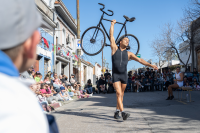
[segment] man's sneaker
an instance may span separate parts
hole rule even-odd
[[[127,120],[127,118],[131,115],[128,113],[122,112],[121,115],[122,113],[123,120]]]
[[[144,86],[141,87],[144,88]]]
[[[121,117],[119,115],[119,111],[116,111],[114,114],[114,118],[116,119],[120,119]]]
[[[137,94],[139,91],[140,90],[137,90]]]
[[[170,97],[169,97],[165,100],[170,100]]]
[[[173,96],[171,96],[170,99],[171,100],[175,97]]]

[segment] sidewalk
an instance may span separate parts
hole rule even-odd
[[[137,132],[141,133],[160,132],[191,133],[189,132],[195,133],[200,131],[200,114],[199,116],[200,108],[200,96],[199,98],[200,92],[196,91],[192,91],[192,100],[195,101],[191,103],[181,102],[174,100],[169,101],[165,100],[167,97],[167,92],[165,91],[163,92],[158,91],[154,92],[150,92],[132,93],[126,92],[124,98],[124,105],[125,111],[131,113],[131,117],[126,121],[121,120],[123,119],[117,120],[113,119],[114,111],[115,111],[116,99],[115,94],[95,95],[93,97],[86,99],[82,99],[75,101],[73,101],[59,108],[55,112],[51,113],[56,117],[58,123],[59,129],[61,133],[83,133],[106,132],[110,133],[115,132]]]

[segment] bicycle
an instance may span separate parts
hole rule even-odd
[[[111,46],[108,44],[106,44],[106,39],[105,32],[107,36],[110,41],[110,39],[109,35],[107,32],[102,22],[102,20],[110,21],[111,22],[112,20],[105,19],[103,18],[104,14],[108,15],[109,16],[114,16],[112,15],[114,14],[112,10],[107,10],[112,13],[112,14],[109,14],[102,10],[105,8],[105,5],[101,3],[99,3],[97,4],[104,6],[101,8],[100,9],[103,13],[97,26],[90,27],[84,31],[84,32],[81,38],[81,47],[84,53],[91,56],[96,55],[100,53],[104,47],[105,46]],[[132,22],[135,20],[135,17],[130,18],[124,15],[123,17],[126,19],[124,23],[117,22],[115,23],[123,25],[115,41],[118,46],[120,41],[125,36],[129,38],[129,45],[127,48],[127,50],[129,50],[136,55],[138,54],[140,47],[139,41],[138,40],[135,36],[131,34],[127,34],[126,25],[126,23],[127,21]],[[125,28],[125,35],[122,35],[119,39],[119,37],[121,33],[124,28]],[[95,46],[99,47],[100,48],[91,49]],[[99,27],[102,26],[103,30]],[[87,51],[86,48],[89,48]],[[89,46],[86,45],[89,44]]]

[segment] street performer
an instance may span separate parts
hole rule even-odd
[[[117,102],[116,111],[114,114],[114,118],[116,119],[120,119],[119,112],[121,112],[122,119],[125,120],[131,115],[128,113],[124,112],[123,107],[123,99],[124,93],[127,83],[128,76],[127,73],[127,64],[129,60],[134,60],[146,66],[152,67],[153,68],[157,70],[158,69],[157,66],[149,64],[149,63],[144,60],[139,58],[133,54],[133,53],[126,50],[126,49],[129,44],[129,38],[127,37],[125,37],[120,40],[120,44],[119,47],[116,45],[115,40],[113,35],[114,33],[114,25],[116,22],[116,20],[112,20],[110,30],[110,39],[112,54],[112,70],[113,84],[114,88],[116,91]]]

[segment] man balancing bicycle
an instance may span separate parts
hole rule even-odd
[[[112,70],[113,84],[114,88],[116,91],[117,102],[116,111],[114,114],[114,118],[116,119],[120,119],[119,112],[120,111],[124,121],[125,120],[131,115],[129,113],[125,113],[123,109],[123,99],[124,93],[127,83],[128,76],[127,75],[127,64],[130,59],[133,60],[134,60],[146,66],[152,67],[153,68],[157,70],[158,69],[157,66],[149,64],[149,63],[144,60],[139,58],[133,54],[133,53],[126,50],[126,49],[129,44],[129,38],[125,37],[120,40],[120,44],[119,47],[116,45],[115,40],[113,35],[114,31],[114,25],[116,22],[116,20],[112,20],[110,30],[110,39],[112,54]]]

